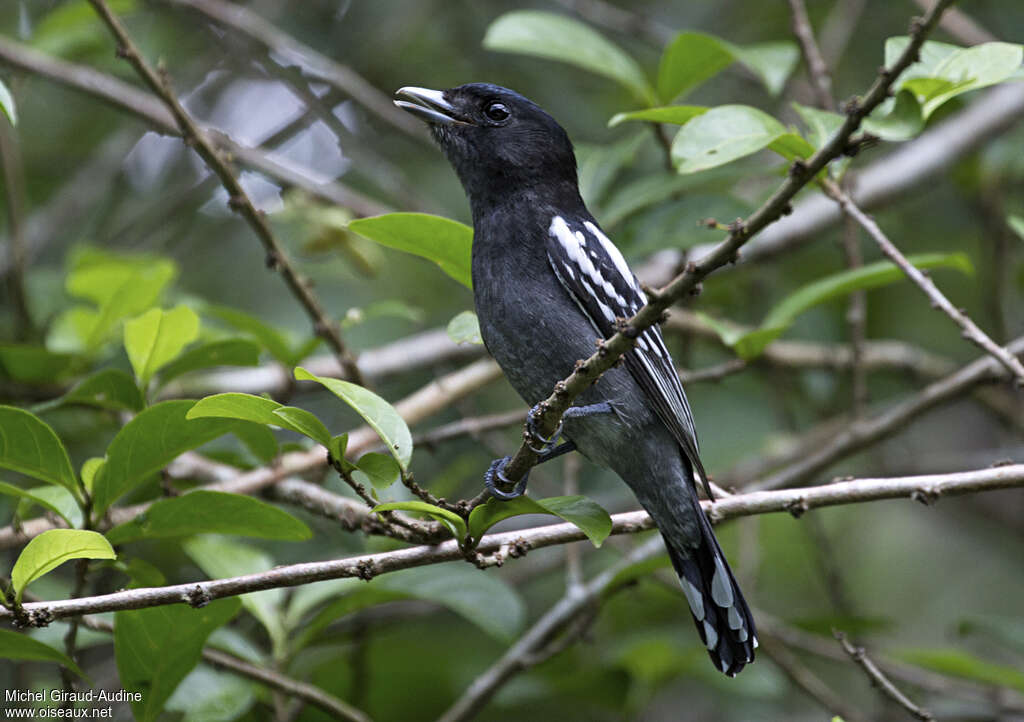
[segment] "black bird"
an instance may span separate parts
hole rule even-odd
[[[396,105],[426,121],[461,181],[470,202],[473,217],[472,276],[476,309],[484,343],[517,391],[529,405],[540,403],[573,368],[576,361],[593,354],[596,339],[613,336],[617,319],[632,317],[647,299],[619,250],[604,234],[580,197],[574,149],[566,131],[539,106],[513,91],[492,84],[474,83],[442,91],[407,86],[397,91]],[[697,483],[707,485],[690,408],[658,327],[651,327],[638,338],[636,347],[625,355],[624,367],[611,368],[566,414],[562,433],[568,442],[556,448],[552,439],[536,439],[548,458],[575,448],[597,464],[611,468],[627,483],[660,530],[701,637],[718,669],[732,677],[753,659],[757,642],[753,618],[697,498]],[[494,462],[485,479],[494,496],[506,499],[524,492],[525,480],[511,494],[495,488],[507,458]]]

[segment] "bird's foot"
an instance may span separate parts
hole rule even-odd
[[[540,422],[540,417],[544,410],[543,402],[532,407],[527,417],[524,434],[527,444],[531,450],[538,454],[543,454],[553,448],[562,430],[563,425],[560,420],[558,426],[550,437],[546,437],[541,434],[537,428]]]
[[[513,482],[504,476],[503,470],[511,458],[507,456],[493,461],[484,476],[484,483],[487,490],[494,498],[505,501],[520,497],[525,493],[529,475],[529,471],[517,482],[515,482],[512,490],[508,492],[502,491],[496,486],[497,482],[506,486],[512,486]]]

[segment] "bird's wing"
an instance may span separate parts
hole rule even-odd
[[[549,226],[547,248],[548,258],[557,278],[602,338],[609,338],[615,333],[617,320],[631,318],[648,300],[621,253],[593,221],[587,220],[577,223],[556,215]],[[651,401],[659,417],[682,447],[710,497],[706,474],[699,458],[696,431],[689,405],[658,326],[651,326],[638,337],[636,346],[624,356],[626,367]]]

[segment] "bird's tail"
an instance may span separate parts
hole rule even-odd
[[[688,495],[690,504],[694,507],[700,534],[699,540],[688,539],[686,544],[675,542],[669,534],[664,533],[665,527],[659,524],[674,568],[677,573],[701,639],[707,648],[711,659],[721,671],[732,678],[748,663],[754,661],[754,651],[758,644],[753,617],[713,532],[712,527],[694,495]]]

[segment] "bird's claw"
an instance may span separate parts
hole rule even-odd
[[[537,404],[532,408],[528,414],[525,426],[526,445],[533,451],[538,454],[543,454],[552,449],[555,445],[559,436],[562,432],[563,424],[561,420],[553,434],[549,437],[542,436],[537,428],[539,424],[539,418],[542,412],[541,404]]]
[[[528,481],[529,471],[519,481],[514,484],[514,488],[508,493],[497,488],[496,482],[506,485],[510,485],[514,483],[503,475],[503,469],[511,458],[507,456],[493,461],[484,476],[484,483],[487,490],[494,498],[504,501],[512,500],[521,496],[525,493]]]

